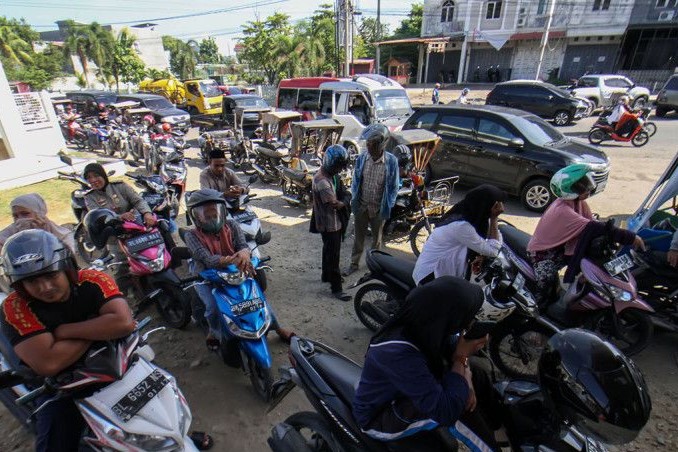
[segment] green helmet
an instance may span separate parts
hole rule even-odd
[[[551,179],[550,184],[550,188],[555,195],[563,199],[570,200],[576,199],[582,194],[593,191],[596,186],[591,169],[588,164],[572,164],[556,172]]]

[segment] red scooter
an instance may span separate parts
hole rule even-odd
[[[604,141],[631,142],[635,147],[639,147],[643,146],[649,142],[650,135],[644,126],[646,114],[648,113],[644,110],[637,114],[627,113],[636,117],[636,125],[633,131],[625,136],[621,136],[616,133],[615,127],[607,122],[606,115],[601,114],[597,121],[592,127],[588,136],[589,141],[593,144],[599,144]]]

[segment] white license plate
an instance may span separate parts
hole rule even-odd
[[[520,273],[518,273],[515,278],[512,284],[513,288],[517,291],[521,291],[524,286],[525,282],[525,277]]]
[[[614,276],[633,267],[634,265],[632,258],[628,254],[624,254],[604,264],[605,268],[611,276]]]

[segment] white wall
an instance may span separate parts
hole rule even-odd
[[[514,51],[511,79],[534,79],[536,75],[536,70],[538,65],[540,53],[540,40],[519,41]],[[545,78],[551,69],[561,67],[565,53],[565,39],[549,40],[548,47],[545,52],[542,67],[542,77]]]

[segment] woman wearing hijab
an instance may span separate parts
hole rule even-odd
[[[418,258],[412,275],[417,284],[423,284],[444,275],[467,277],[468,262],[477,255],[488,256],[495,256],[500,248],[502,239],[498,227],[498,217],[504,210],[505,192],[492,185],[484,184],[469,191],[463,200],[456,204],[450,211],[447,219],[436,227],[422,249],[422,253]]]
[[[474,450],[497,450],[492,429],[488,425],[482,412],[489,409],[491,386],[487,375],[474,365],[474,372],[469,368],[468,358],[483,347],[487,339],[465,340],[462,332],[469,328],[483,301],[482,289],[460,278],[444,276],[417,288],[410,293],[402,310],[382,327],[371,340],[366,356],[361,378],[353,403],[353,414],[362,431],[376,440],[389,441],[392,450],[402,447],[409,447],[413,450],[447,450],[442,446],[440,434],[433,431],[441,427],[446,428]],[[460,332],[454,345],[451,338]]]
[[[75,249],[75,245],[73,233],[70,229],[58,225],[47,217],[47,206],[43,198],[38,193],[31,193],[16,197],[10,203],[10,207],[14,222],[0,232],[0,250],[6,240],[15,233],[28,229],[42,229],[51,233],[73,250]]]

